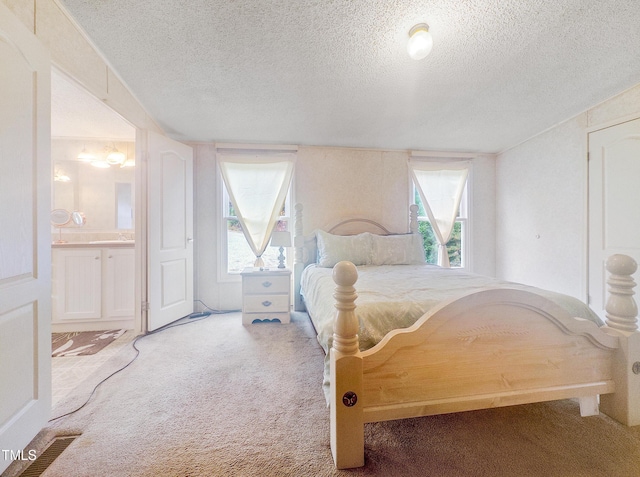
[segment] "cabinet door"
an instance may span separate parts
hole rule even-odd
[[[102,278],[102,253],[100,249],[59,249],[54,251],[54,304],[55,313],[53,322],[67,322],[71,320],[99,319],[101,315]]]
[[[118,317],[124,317],[129,318],[134,316],[135,290],[134,276],[135,249],[107,249],[105,252],[105,285],[104,289],[105,309],[105,317],[109,318]]]

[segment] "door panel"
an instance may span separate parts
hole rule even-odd
[[[591,308],[604,319],[604,308],[606,301],[606,276],[605,263],[609,256],[618,253],[628,254],[640,262],[640,186],[640,118],[601,130],[589,134],[589,294]]]
[[[149,308],[147,316],[147,326],[149,331],[156,329],[193,312],[193,153],[190,147],[149,131],[147,141],[149,153],[148,166],[148,280],[147,278]]]
[[[46,423],[50,416],[51,402],[51,343],[50,339],[51,319],[51,238],[49,221],[50,207],[50,63],[47,53],[35,37],[13,15],[4,4],[0,3],[0,66],[0,125],[0,205],[0,282],[0,450],[16,452],[24,448]],[[10,465],[10,453],[4,452],[0,455],[0,473]]]

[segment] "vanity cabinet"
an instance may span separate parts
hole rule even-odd
[[[53,271],[52,284],[53,312],[52,327],[53,331],[74,331],[97,330],[116,328],[132,328],[135,304],[134,266],[135,252],[133,248],[79,247],[75,248],[53,248]]]

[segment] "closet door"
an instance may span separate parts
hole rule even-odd
[[[0,104],[0,409],[0,473],[14,460],[20,457],[19,453],[43,427],[50,416],[51,402],[51,270],[50,195],[51,186],[50,139],[50,61],[46,52],[35,36],[18,21],[4,4],[0,2]]]
[[[632,256],[636,261],[640,263],[640,118],[604,129],[589,133],[589,296],[591,308],[604,319],[604,309],[607,289],[605,263],[610,255],[620,253]],[[640,278],[635,274],[636,282]]]

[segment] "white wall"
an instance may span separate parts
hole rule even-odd
[[[499,155],[496,164],[496,274],[499,278],[528,284],[568,294],[586,301],[587,291],[587,137],[589,131],[640,115],[640,85],[631,89]]]
[[[308,234],[317,228],[323,228],[345,217],[365,217],[378,221],[395,232],[407,232],[408,228],[411,185],[408,168],[409,152],[345,148],[300,146],[294,176],[294,202],[304,205],[304,233]],[[241,307],[241,286],[239,282],[218,282],[218,241],[216,215],[217,204],[215,144],[194,144],[196,257],[195,261],[195,296],[211,308],[230,310]],[[471,269],[478,273],[493,275],[495,257],[494,158],[478,157],[473,160],[473,171],[469,181],[472,205],[471,240]]]

